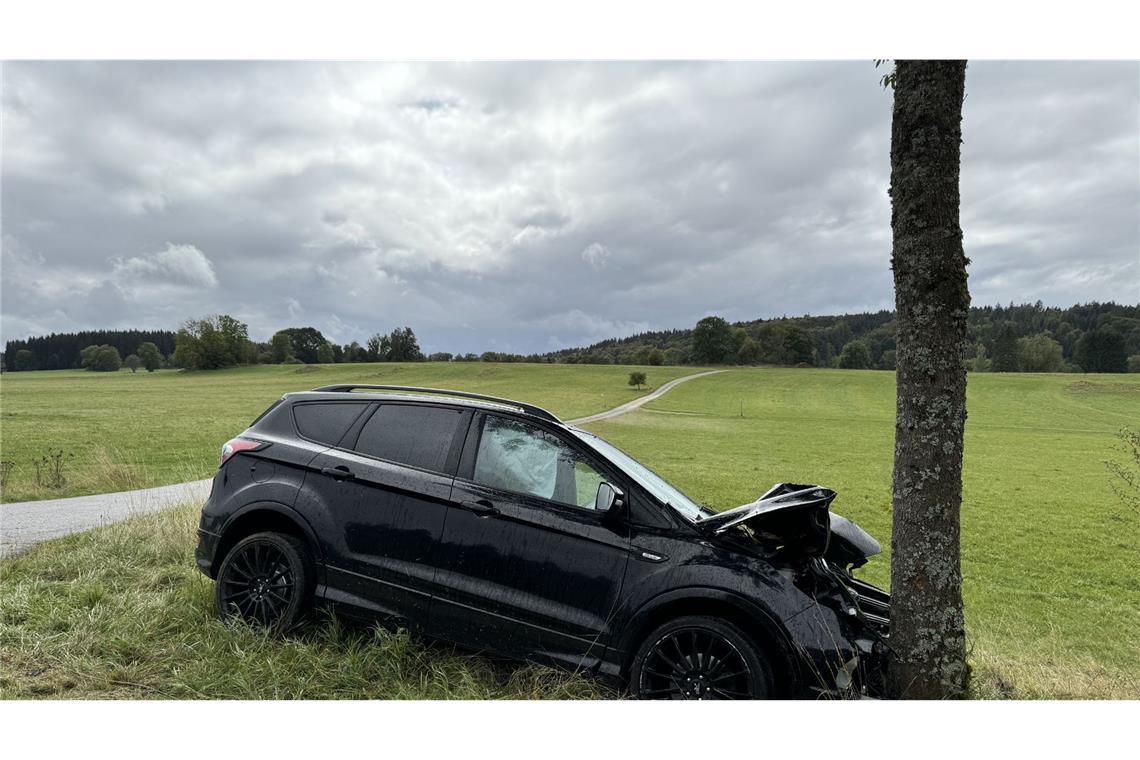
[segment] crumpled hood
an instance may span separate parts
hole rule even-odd
[[[781,483],[775,485],[753,502],[708,517],[699,521],[698,527],[720,534],[735,526],[753,522],[756,518],[782,511],[795,510],[811,511],[821,509],[825,511],[837,495],[834,491],[818,486],[812,486]]]
[[[824,556],[842,566],[858,566],[882,550],[877,541],[851,521],[830,512],[829,507],[837,495],[835,491],[820,486],[778,483],[753,502],[704,518],[695,524],[703,531],[718,535],[738,526],[745,526],[759,542],[772,546],[783,554],[799,556]]]

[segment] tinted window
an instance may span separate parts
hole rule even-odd
[[[367,402],[335,402],[331,403],[311,403],[294,405],[293,412],[298,431],[303,437],[329,445],[335,446],[366,406]]]
[[[598,486],[604,479],[577,451],[555,436],[527,423],[511,419],[489,416],[485,420],[476,458],[474,480],[481,484],[500,489],[524,493],[578,507],[594,509]]]
[[[407,465],[438,472],[445,472],[447,460],[455,435],[464,416],[462,411],[441,408],[406,405],[381,405],[362,429],[356,447],[360,453]]]

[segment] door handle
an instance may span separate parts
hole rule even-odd
[[[336,467],[324,467],[320,469],[321,474],[331,477],[337,480],[344,480],[351,479],[353,476],[352,472],[345,466],[338,466]]]
[[[460,501],[459,506],[481,517],[489,516],[499,514],[499,511],[490,501],[483,499],[471,501]]]

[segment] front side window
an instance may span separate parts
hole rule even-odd
[[[440,473],[445,473],[448,456],[456,433],[463,418],[463,412],[452,409],[411,405],[385,404],[379,407],[362,429],[355,448],[361,454]]]
[[[663,503],[669,505],[692,522],[713,513],[699,505],[670,483],[647,467],[605,440],[584,431],[574,431],[579,438],[636,481]]]
[[[493,416],[486,416],[475,462],[474,480],[480,484],[499,489],[527,494],[572,506],[594,509],[599,484],[605,480],[584,457],[556,436],[523,421]]]

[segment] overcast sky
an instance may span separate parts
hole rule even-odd
[[[341,344],[410,324],[426,351],[543,351],[651,329],[685,327],[712,313],[732,320],[892,308],[888,183],[891,99],[871,61],[842,63],[366,64],[280,63],[6,63],[3,67],[1,338],[101,327],[176,328],[185,318],[221,312],[243,319],[257,341],[285,326],[313,325]],[[1059,306],[1096,299],[1140,303],[1140,67],[1135,63],[978,63],[969,65],[963,129],[962,216],[974,304],[1037,301]]]

